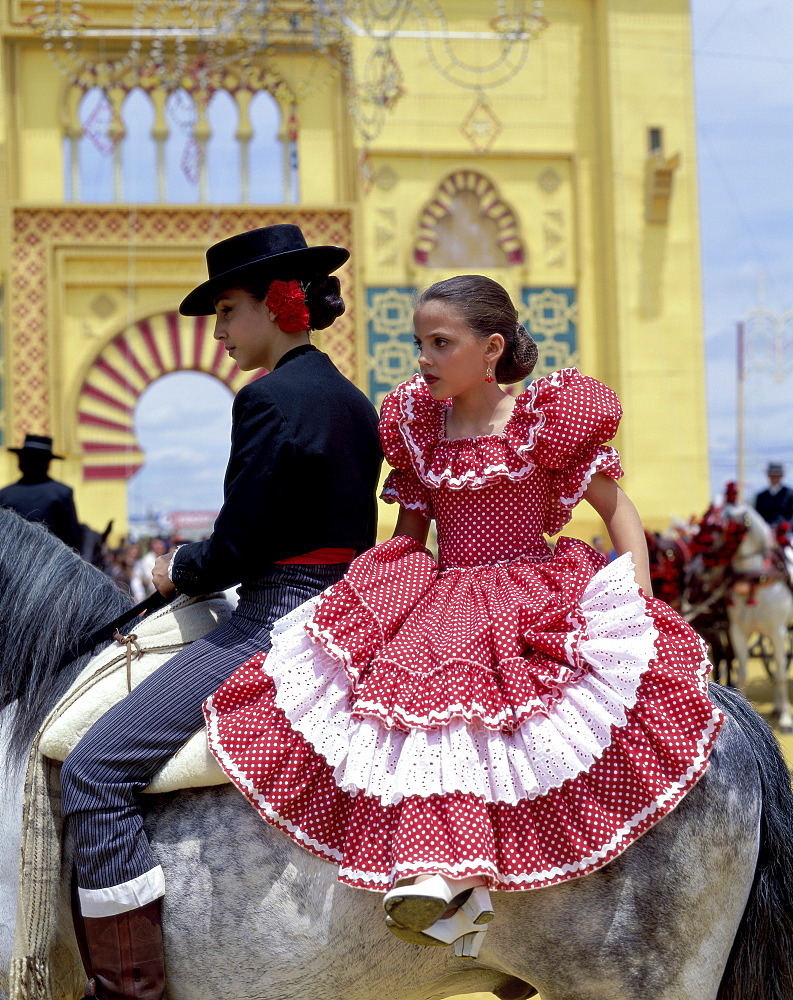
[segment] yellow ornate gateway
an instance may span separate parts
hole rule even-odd
[[[57,473],[75,488],[80,516],[97,528],[113,517],[120,532],[126,525],[126,481],[146,461],[134,433],[134,408],[149,383],[178,369],[206,372],[236,391],[246,378],[215,348],[210,320],[181,318],[175,309],[186,291],[203,278],[206,246],[243,229],[285,221],[298,222],[311,242],[341,243],[353,251],[342,277],[349,312],[319,342],[377,404],[386,391],[416,370],[411,327],[411,295],[437,278],[464,271],[487,273],[509,288],[540,348],[540,373],[571,364],[607,382],[619,392],[628,415],[617,442],[624,456],[627,489],[652,529],[703,507],[708,498],[689,13],[683,0],[482,0],[325,0],[10,0],[3,4],[0,241],[3,300],[0,430],[3,448],[19,444],[25,433],[50,433],[67,458]],[[0,483],[15,477],[13,457],[1,451]],[[598,530],[582,513],[577,528],[583,534]]]

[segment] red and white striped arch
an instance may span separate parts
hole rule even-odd
[[[83,456],[83,475],[85,480],[128,479],[141,467],[144,459],[134,431],[134,413],[139,399],[145,389],[160,377],[179,371],[199,371],[215,377],[235,393],[245,384],[259,377],[264,372],[242,372],[212,335],[212,317],[185,317],[175,312],[165,312],[139,321],[122,331],[103,347],[94,360],[80,388],[77,406],[78,437]]]

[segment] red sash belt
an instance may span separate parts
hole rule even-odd
[[[356,550],[351,548],[329,547],[324,547],[299,555],[276,561],[276,565],[298,564],[303,565],[327,565],[351,562],[355,555]]]

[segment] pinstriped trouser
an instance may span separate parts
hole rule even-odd
[[[90,890],[119,886],[158,867],[145,834],[137,796],[163,764],[203,725],[202,704],[235,669],[257,652],[269,649],[272,623],[340,578],[348,567],[344,564],[321,566],[292,565],[274,566],[263,579],[241,587],[239,604],[231,619],[166,662],[92,726],[63,764],[61,776],[63,813],[74,841],[74,856],[78,887]]]

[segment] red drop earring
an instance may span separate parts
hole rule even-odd
[[[485,381],[491,383],[495,381],[494,376],[492,370],[489,365],[486,370],[485,377]]]

